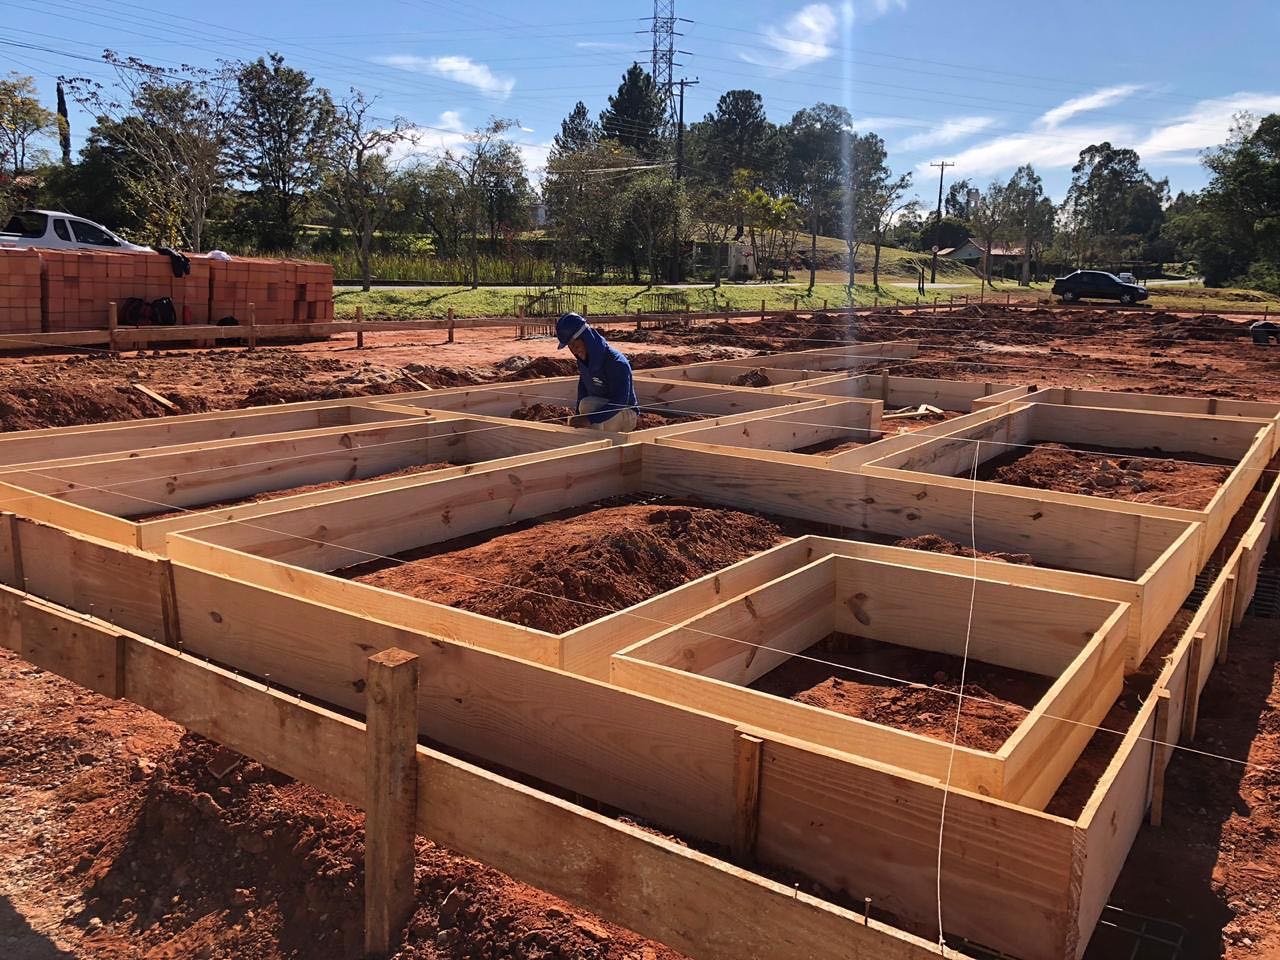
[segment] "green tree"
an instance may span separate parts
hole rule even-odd
[[[225,187],[230,173],[228,158],[235,70],[224,62],[214,69],[188,67],[172,70],[106,51],[104,58],[116,75],[110,88],[79,78],[67,81],[73,97],[99,117],[99,124],[110,121],[124,151],[125,162],[120,171],[128,207],[142,221],[145,236],[165,245],[202,249],[205,224],[216,194]]]
[[[970,179],[964,178],[955,181],[951,184],[947,192],[944,203],[944,211],[947,216],[963,221],[968,219],[970,211],[970,193],[974,188]]]
[[[983,288],[990,283],[991,251],[996,243],[1006,236],[1011,220],[1009,198],[1007,185],[994,180],[981,195],[970,206],[970,221],[976,241],[983,252],[981,272]]]
[[[327,166],[329,172],[325,189],[333,208],[353,233],[364,291],[370,290],[370,258],[373,236],[402,200],[390,155],[396,147],[412,139],[411,127],[405,118],[395,117],[389,123],[376,119],[373,112],[376,102],[353,88],[349,96],[337,106]]]
[[[553,239],[558,278],[562,276],[565,266],[574,265],[584,269],[595,277],[603,276],[612,260],[623,218],[617,199],[617,191],[629,175],[627,168],[635,166],[636,156],[610,141],[604,141],[572,152],[552,151],[543,184],[543,195],[548,209],[549,233]]]
[[[6,160],[9,171],[14,179],[25,176],[42,159],[35,154],[34,143],[41,137],[49,134],[57,129],[56,116],[42,106],[38,98],[34,78],[13,71],[5,78],[0,80],[0,153]]]
[[[598,143],[601,137],[601,126],[592,119],[586,106],[582,101],[578,101],[570,115],[562,121],[560,132],[553,137],[553,151],[559,153],[570,153],[590,147]]]
[[[519,125],[517,121],[496,118],[466,136],[466,149],[448,150],[442,155],[442,163],[455,173],[462,185],[462,201],[467,214],[469,259],[471,264],[471,287],[476,290],[479,284],[479,239],[483,218],[488,208],[490,192],[499,189],[492,184],[496,179],[510,175],[509,169],[503,166],[503,158],[509,155],[504,148],[510,146],[502,137],[506,131]],[[517,152],[517,169],[523,183],[523,166],[519,164]]]
[[[323,179],[325,161],[333,133],[335,109],[328,91],[317,87],[305,72],[286,66],[280,54],[274,53],[241,67],[236,78],[239,96],[231,136],[231,157],[235,174],[255,187],[260,212],[256,220],[262,248],[287,250],[292,248],[303,217]]]
[[[856,253],[861,243],[869,238],[874,247],[873,284],[879,289],[879,269],[882,247],[896,216],[903,208],[902,198],[911,185],[911,173],[894,175],[887,162],[887,150],[883,139],[874,133],[850,136],[843,202],[846,219],[844,227],[848,258],[849,286],[854,286]]]
[[[526,174],[523,157],[517,145],[509,141],[500,140],[495,145],[482,173],[481,181],[490,243],[495,245],[500,232],[511,232],[523,229],[529,224],[531,205],[534,201],[534,193]]]
[[[1040,253],[1053,238],[1055,211],[1053,203],[1045,196],[1042,182],[1031,165],[1027,164],[1017,169],[1006,186],[1006,198],[1009,216],[1007,234],[1022,246],[1020,285],[1030,286],[1030,265],[1033,258],[1039,259]]]
[[[844,107],[825,103],[818,103],[793,115],[784,132],[786,147],[786,182],[788,189],[799,201],[805,212],[810,234],[809,287],[811,292],[816,282],[816,237],[824,225],[835,228],[839,194],[845,175],[844,169],[852,128],[852,117]]]
[[[661,133],[665,123],[664,106],[653,77],[637,63],[633,63],[624,75],[616,94],[609,96],[608,107],[600,115],[601,139],[613,141],[642,159],[653,160],[662,155],[667,149]]]
[[[70,166],[72,162],[71,139],[71,130],[67,103],[64,88],[60,79],[56,84],[56,103],[57,123],[62,162],[63,166]]]
[[[1163,217],[1163,207],[1168,195],[1167,181],[1155,181],[1142,166],[1139,155],[1131,149],[1113,147],[1110,142],[1088,146],[1080,152],[1078,162],[1072,169],[1073,177],[1065,202],[1066,211],[1070,220],[1078,226],[1083,259],[1117,262],[1142,255],[1144,245],[1157,236]]]
[[[739,208],[732,195],[733,191],[716,185],[706,185],[697,189],[691,197],[690,214],[698,235],[710,249],[712,261],[713,287],[720,288],[729,236],[734,229]]]
[[[44,180],[43,205],[66,210],[111,227],[131,239],[146,240],[147,236],[142,229],[144,221],[128,200],[129,182],[138,180],[144,174],[127,147],[128,137],[118,129],[114,121],[104,118],[92,128],[74,164],[52,168]],[[122,122],[128,124],[141,123],[137,117],[131,117]]]
[[[668,170],[633,172],[617,200],[624,213],[624,225],[620,237],[624,251],[632,266],[634,280],[640,264],[646,267],[648,280],[651,284],[660,282],[664,273],[662,266],[673,232],[678,238],[687,237],[689,224],[682,183],[676,181]]]

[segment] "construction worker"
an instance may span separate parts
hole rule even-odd
[[[568,347],[578,363],[577,414],[568,421],[570,426],[613,432],[628,432],[634,430],[637,422],[637,400],[634,392],[631,367],[625,356],[610,346],[601,334],[589,325],[580,314],[568,313],[560,317],[555,327],[560,349]]]

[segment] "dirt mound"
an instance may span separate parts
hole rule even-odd
[[[565,423],[576,414],[574,410],[568,406],[556,404],[539,402],[512,410],[508,416],[512,419],[536,422],[556,422]]]
[[[272,384],[260,384],[250,389],[238,406],[249,407],[278,404],[387,395],[419,391],[420,387],[406,379],[392,383],[378,382],[359,384],[300,385],[288,386]]]
[[[927,534],[898,540],[892,545],[904,548],[939,553],[952,556],[993,560],[1024,565],[1035,565],[1035,561],[1030,554],[985,551],[979,550],[975,552],[972,548],[960,545],[936,534]]]
[[[756,367],[751,369],[730,381],[730,385],[737,386],[754,387],[758,388],[771,386],[772,382],[763,368]]]
[[[636,430],[641,430],[669,426],[682,423],[697,421],[702,418],[695,415],[688,415],[641,410],[637,415]]]
[[[979,470],[980,479],[1032,488],[1082,494],[1135,502],[1147,502],[1188,509],[1203,509],[1230,474],[1230,466],[1212,466],[1198,461],[1214,459],[1190,453],[1166,453],[1156,450],[1131,451],[1102,448],[1069,447],[1055,443],[1042,443],[1030,450],[1016,450],[987,462]]]
[[[666,505],[629,505],[587,508],[574,515],[537,524],[472,545],[443,544],[433,549],[400,555],[407,563],[363,565],[344,572],[358,581],[557,634],[635,604],[773,546],[784,538],[780,527],[765,518],[735,510]]]
[[[506,381],[520,381],[534,379],[570,376],[578,373],[577,362],[571,358],[538,357],[529,361],[518,369],[504,376],[497,378]]]
[[[962,657],[837,633],[809,648],[804,658],[793,658],[760,679],[753,688],[827,710],[951,742],[955,727]],[[1001,747],[1052,683],[1050,678],[969,659],[957,743],[993,753]]]
[[[73,385],[65,383],[16,385],[0,391],[0,430],[7,431],[69,426],[161,416],[167,413],[167,409],[131,386],[101,384]],[[181,413],[197,413],[209,409],[208,402],[198,396],[183,394],[169,394],[167,398],[177,405]]]
[[[1216,315],[1205,315],[1190,317],[1181,317],[1166,313],[1156,313],[1148,318],[1151,324],[1157,328],[1153,333],[1153,342],[1166,346],[1179,341],[1200,341],[1221,342],[1250,337],[1247,324],[1234,322]]]

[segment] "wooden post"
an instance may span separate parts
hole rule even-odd
[[[19,521],[18,517],[13,512],[5,511],[0,515],[4,520],[7,531],[5,535],[10,549],[10,561],[9,566],[0,577],[8,585],[26,593],[25,579],[22,556]]]
[[[759,794],[763,740],[738,730],[735,740],[735,791],[734,830],[732,844],[732,854],[736,862],[747,863],[753,860],[759,825]]]
[[[1236,621],[1236,590],[1239,573],[1228,574],[1224,584],[1222,602],[1221,620],[1217,642],[1217,650],[1216,663],[1220,665],[1225,664],[1227,660],[1229,638],[1232,627]],[[1242,560],[1248,554],[1242,553]]]
[[[255,350],[257,345],[256,322],[256,304],[251,301],[248,305],[247,323],[248,331],[248,350]]]
[[[454,328],[455,315],[454,310],[451,306],[447,311],[448,329],[447,343],[454,343],[455,326]]]
[[[1201,671],[1201,660],[1207,636],[1204,632],[1196,632],[1193,637],[1189,655],[1182,727],[1184,734],[1189,741],[1194,739],[1198,718],[1200,675]]]
[[[823,303],[823,308],[822,308],[824,312],[827,311],[828,307],[828,300],[824,298]]]
[[[365,949],[368,956],[386,956],[411,914],[415,900],[414,876],[417,787],[416,771],[418,656],[392,647],[368,658],[366,682],[366,814],[365,866]]]
[[[1150,826],[1159,827],[1162,822],[1165,772],[1168,764],[1172,741],[1171,695],[1167,689],[1161,689],[1156,694],[1157,700],[1153,736],[1154,740],[1152,752],[1152,795],[1149,818]]]
[[[108,303],[108,330],[109,350],[112,355],[118,354],[117,340],[118,314],[117,304],[114,300]]]
[[[364,320],[363,309],[360,305],[356,307],[355,321],[357,326],[356,335],[356,345],[357,349],[364,349],[364,337],[363,322]]]
[[[760,312],[760,316],[761,322],[765,320],[766,299],[762,298]]]

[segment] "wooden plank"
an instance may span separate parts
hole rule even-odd
[[[1187,692],[1181,724],[1182,732],[1188,740],[1194,740],[1197,726],[1201,683],[1200,675],[1202,670],[1201,662],[1203,658],[1207,637],[1205,633],[1199,631],[1194,634],[1188,662]]]
[[[1172,713],[1170,706],[1170,693],[1167,689],[1157,690],[1155,695],[1157,703],[1155,714],[1154,733],[1155,742],[1152,759],[1152,794],[1149,821],[1154,828],[1162,825],[1165,774],[1174,738],[1174,731]]]
[[[730,843],[734,727],[730,723],[635,695],[622,695],[608,685],[420,633],[227,578],[218,577],[174,563],[185,649],[260,676],[268,674],[308,695],[346,709],[362,711],[365,662],[370,653],[393,646],[420,656],[420,733],[434,741],[625,809],[636,815],[718,843]]]
[[[856,901],[869,895],[876,906],[932,938],[936,933],[936,882],[941,802],[937,782],[863,763],[852,766],[840,754],[770,737],[764,745],[757,854],[762,863],[795,869]],[[953,788],[949,793],[943,842],[942,905],[947,932],[1028,960],[1061,960],[1075,955],[1075,921],[1079,882],[1074,861],[1073,823]]]
[[[156,402],[168,410],[175,412],[179,410],[178,406],[170,400],[143,384],[135,382],[133,385],[135,389]]]
[[[35,665],[65,677],[104,696],[118,699],[124,693],[124,637],[109,631],[109,625],[35,600],[17,600],[20,641],[19,653],[25,659]]]
[[[366,724],[365,919],[365,953],[369,956],[383,956],[394,946],[416,903],[414,876],[418,772],[416,759],[417,731],[418,657],[406,651],[390,648],[368,658],[366,678]]]
[[[759,830],[759,794],[763,740],[758,737],[739,731],[735,740],[735,766],[734,785],[735,789],[733,842],[731,848],[734,859],[740,863],[750,862],[754,856],[755,845]]]

